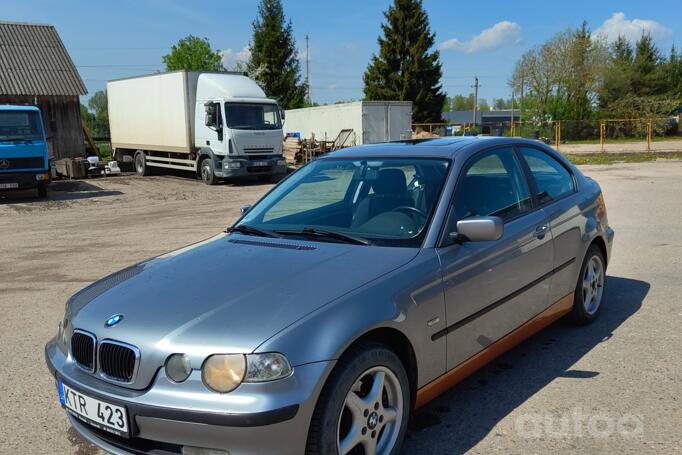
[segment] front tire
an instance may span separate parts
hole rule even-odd
[[[600,248],[593,244],[588,249],[581,268],[576,287],[573,307],[572,312],[572,319],[576,324],[581,325],[590,323],[596,319],[603,303],[605,292],[606,262]]]
[[[410,408],[410,385],[404,366],[396,354],[382,345],[374,344],[364,347],[341,359],[325,385],[319,399],[311,421],[306,450],[306,455],[322,455],[333,454],[340,455],[360,453],[383,455],[393,455],[399,453],[406,431]]]
[[[47,188],[45,184],[43,182],[42,184],[38,184],[37,189],[37,197],[41,199],[46,198],[47,196]]]
[[[205,184],[210,185],[215,185],[218,183],[218,179],[215,175],[213,161],[210,157],[206,157],[201,161],[200,168],[200,175],[201,179]]]

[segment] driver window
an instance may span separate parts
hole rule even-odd
[[[466,170],[458,187],[454,202],[454,223],[462,219],[479,216],[499,216],[505,221],[526,212],[532,210],[532,201],[526,181],[512,148],[503,148],[487,152],[479,156]]]

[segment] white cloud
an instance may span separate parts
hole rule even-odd
[[[329,90],[336,90],[338,87],[338,85],[336,84],[330,84],[328,87]]]
[[[230,48],[226,49],[220,51],[222,57],[222,61],[223,65],[227,68],[231,68],[238,62],[244,63],[249,61],[251,56],[251,52],[249,46],[245,45],[241,50],[237,51]]]
[[[467,41],[461,41],[456,38],[450,39],[439,44],[438,49],[443,50],[452,50],[467,53],[474,53],[487,50],[494,50],[509,45],[517,44],[521,42],[521,27],[517,22],[503,21],[497,23],[491,27],[483,30],[477,35]]]
[[[615,41],[621,35],[631,42],[636,41],[645,33],[649,33],[655,40],[668,39],[672,34],[672,30],[653,20],[637,19],[628,20],[623,12],[616,12],[599,27],[594,32],[594,36],[601,36],[609,42]]]

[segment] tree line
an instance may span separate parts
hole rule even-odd
[[[595,36],[584,22],[581,27],[560,32],[544,43],[525,52],[518,61],[509,84],[521,103],[523,119],[539,123],[549,120],[570,120],[593,121],[601,118],[620,119],[634,119],[654,117],[665,117],[671,115],[682,104],[682,60],[674,46],[666,57],[658,48],[649,34],[643,34],[633,46],[623,35],[610,45],[602,36]]]
[[[509,83],[514,95],[514,107],[519,108],[524,120],[540,123],[558,119],[591,120],[602,118],[627,118],[670,115],[682,101],[682,57],[673,46],[667,57],[657,48],[650,35],[643,35],[634,46],[622,37],[610,45],[601,37],[594,36],[584,22],[581,27],[560,32],[544,43],[525,52],[517,62]],[[365,100],[396,100],[413,102],[413,122],[441,122],[443,110],[472,110],[475,102],[473,94],[447,97],[442,86],[442,67],[439,51],[434,49],[435,35],[430,28],[429,19],[421,0],[394,0],[385,12],[378,41],[378,52],[373,54],[363,75]],[[291,21],[286,18],[281,0],[260,0],[256,19],[252,22],[252,36],[249,44],[250,56],[247,62],[238,62],[232,70],[243,71],[258,82],[268,96],[277,100],[283,109],[299,108],[315,104],[306,98],[308,81],[302,80],[299,57]],[[208,39],[189,35],[171,47],[170,52],[162,57],[166,70],[225,71],[221,52],[212,49]],[[106,118],[106,96],[97,91],[82,113],[94,136],[108,135],[108,122]],[[512,98],[492,99],[492,107],[496,109],[512,108]],[[491,108],[486,99],[478,99],[478,110],[485,111]]]

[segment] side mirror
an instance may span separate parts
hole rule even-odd
[[[280,110],[280,114],[282,122],[286,121],[285,120],[285,111],[281,109]]]
[[[504,232],[504,226],[501,217],[492,216],[490,217],[476,217],[460,220],[456,224],[457,232],[449,235],[459,241],[470,241],[474,242],[483,241],[494,241],[500,239]]]
[[[240,206],[240,210],[242,215],[246,214],[251,208],[252,206],[253,205],[248,204]]]
[[[216,103],[208,102],[204,105],[205,109],[205,125],[210,128],[217,128],[217,116]]]

